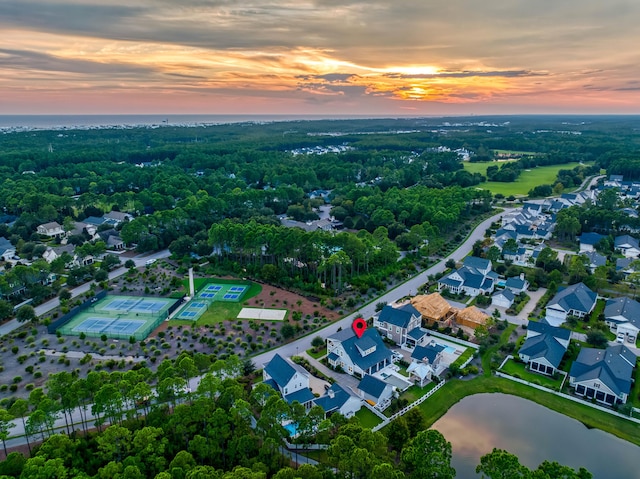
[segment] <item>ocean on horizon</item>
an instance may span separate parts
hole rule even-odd
[[[0,130],[12,130],[16,131],[25,130],[70,129],[77,129],[143,126],[153,127],[166,126],[182,126],[207,125],[250,122],[268,122],[335,119],[347,119],[370,118],[365,116],[315,115],[177,115],[144,114],[146,115],[0,115]]]

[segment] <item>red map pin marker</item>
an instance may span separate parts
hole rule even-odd
[[[367,325],[366,321],[362,318],[357,318],[352,322],[352,327],[355,333],[358,338],[361,338],[367,327]]]

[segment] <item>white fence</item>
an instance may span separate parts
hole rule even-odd
[[[586,401],[582,399],[553,390],[509,375],[496,371],[495,374],[500,377],[524,384],[542,391],[544,391],[574,402],[581,404],[624,419],[640,424],[640,420],[617,412],[603,406]]]
[[[405,414],[410,410],[415,407],[421,404],[443,386],[447,381],[443,380],[432,389],[420,398],[394,414],[388,418],[385,417],[384,421],[373,428],[372,427],[372,431],[375,432],[386,426],[390,422],[399,417]]]

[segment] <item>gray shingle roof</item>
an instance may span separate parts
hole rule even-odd
[[[636,361],[636,357],[629,349],[622,345],[609,346],[606,350],[590,348],[582,348],[576,360],[571,367],[570,376],[574,378],[577,383],[595,379],[597,378],[617,395],[622,393],[629,394],[631,387],[632,372]]]
[[[490,260],[473,256],[467,256],[463,262],[464,266],[475,268],[481,270],[485,270],[491,264]]]
[[[615,248],[619,248],[626,245],[627,246],[633,247],[635,248],[639,248],[639,243],[637,239],[629,235],[623,235],[615,238]]]
[[[583,233],[579,238],[579,240],[581,244],[590,245],[594,245],[600,241],[604,236],[600,234],[596,233]]]
[[[399,308],[395,308],[387,304],[381,311],[378,319],[380,322],[384,322],[404,328],[407,328],[411,320],[412,316],[421,316],[419,312],[414,307],[410,305]]]
[[[558,368],[566,350],[566,348],[561,344],[550,334],[540,334],[526,340],[520,349],[519,353],[527,356],[531,359],[538,359],[545,358],[553,367]]]
[[[353,363],[363,370],[366,370],[375,365],[385,360],[391,361],[392,353],[386,346],[376,329],[370,328],[365,331],[360,339],[358,339],[352,329],[348,328],[330,336],[330,339],[338,340]],[[363,350],[370,348],[366,347],[362,348],[362,344],[366,346],[371,345],[370,340],[374,341],[377,350],[363,357],[360,353],[359,348]]]
[[[590,265],[592,265],[595,267],[602,266],[606,265],[606,257],[602,255],[595,251],[590,251],[592,252],[583,253],[583,255],[587,257],[589,261]]]
[[[284,399],[290,404],[294,402],[294,401],[298,401],[300,404],[304,404],[315,399],[315,396],[309,388],[304,388],[288,395],[284,396]]]
[[[549,334],[557,338],[564,340],[569,340],[571,336],[571,331],[567,329],[552,326],[546,322],[533,321],[529,321],[527,327],[528,330],[542,334]]]
[[[581,282],[567,287],[557,293],[549,303],[548,307],[556,305],[560,306],[565,311],[575,310],[587,313],[591,310],[596,301],[597,295]]]
[[[446,348],[441,345],[432,343],[426,346],[417,346],[412,353],[411,358],[420,361],[424,360],[425,358],[428,359],[429,363],[433,364],[438,354]]]
[[[295,364],[286,361],[283,357],[276,353],[270,362],[265,365],[265,370],[270,377],[281,387],[285,386],[297,372],[308,376],[308,373],[301,367]]]
[[[383,381],[373,376],[369,375],[365,375],[358,385],[358,389],[375,398],[379,398],[382,394],[387,384]]]
[[[525,280],[517,276],[513,277],[511,277],[506,279],[505,286],[507,288],[521,289],[523,288],[525,284]]]
[[[509,289],[504,289],[493,294],[494,297],[502,295],[503,296],[510,301],[514,301],[515,300],[515,296],[513,292]]]
[[[629,322],[637,326],[640,326],[640,303],[627,297],[618,297],[620,298],[611,299],[606,302],[604,313],[605,319],[609,320],[613,320],[617,322]],[[611,319],[621,315],[625,320],[615,319]]]
[[[324,410],[327,413],[338,409],[344,405],[350,397],[350,394],[345,391],[338,383],[334,383],[326,392],[323,396],[315,400],[315,404],[321,406]]]

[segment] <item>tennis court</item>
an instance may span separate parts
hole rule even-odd
[[[146,322],[143,320],[123,320],[115,319],[95,318],[89,317],[77,326],[73,328],[73,332],[80,334],[81,332],[86,334],[93,333],[97,334],[118,333],[130,336],[134,335]]]
[[[67,323],[57,330],[62,334],[76,336],[82,334],[91,337],[100,337],[104,335],[113,339],[128,339],[132,337],[139,341],[144,339],[168,317],[169,309],[176,303],[176,299],[148,297],[114,296],[107,295],[76,315]]]
[[[208,283],[198,291],[193,299],[185,305],[182,308],[172,319],[196,321],[211,307],[212,303],[217,301],[230,302],[239,302],[249,289],[249,285],[218,283]]]

